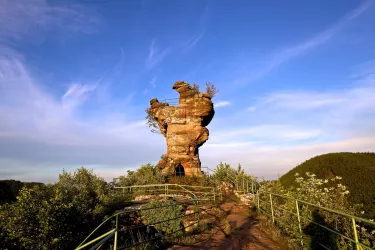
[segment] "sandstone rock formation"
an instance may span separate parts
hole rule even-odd
[[[162,174],[171,174],[180,173],[180,175],[193,176],[198,176],[202,175],[200,167],[201,165],[198,148],[204,144],[208,140],[209,132],[206,127],[210,122],[214,115],[214,111],[213,104],[211,100],[212,96],[206,93],[201,93],[194,89],[187,83],[183,81],[178,81],[173,85],[173,89],[177,91],[180,95],[178,106],[170,106],[168,103],[160,102],[155,98],[150,101],[150,112],[157,122],[159,128],[162,135],[166,137],[167,145],[167,154],[165,154],[156,166],[162,169]]]

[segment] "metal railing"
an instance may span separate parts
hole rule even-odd
[[[106,219],[86,237],[76,249],[77,250],[84,249],[88,249],[92,250],[97,249],[105,244],[109,244],[111,249],[117,250],[121,249],[125,249],[144,244],[157,240],[161,240],[171,236],[180,232],[185,232],[187,228],[191,227],[199,223],[202,209],[199,205],[199,200],[193,200],[195,201],[183,202],[177,202],[168,205],[146,208],[119,211]],[[129,217],[129,215],[135,213],[141,216],[142,211],[155,210],[168,207],[188,206],[193,204],[194,212],[175,217],[165,220],[156,221],[151,224],[136,224],[132,223],[131,225],[121,227],[121,218],[125,216]],[[168,230],[168,222],[176,220],[180,220],[194,216],[194,219],[187,225],[182,227],[177,230],[163,234],[164,228]],[[142,237],[140,233],[141,228],[145,228],[144,232],[150,232],[150,228],[154,229],[155,232]],[[158,231],[153,227],[156,225],[162,225],[162,230]],[[91,239],[97,232],[101,232],[100,235],[93,239]],[[123,233],[122,238],[122,242],[119,242],[119,233]],[[110,229],[108,229],[108,224],[112,223],[113,226],[109,225]],[[209,215],[206,212],[205,215]],[[104,233],[101,231],[105,230]]]
[[[245,174],[238,174],[226,173],[226,177],[225,175],[226,180],[233,184],[237,192],[248,193],[250,193],[255,194],[257,189],[259,188],[259,185],[255,177]],[[216,174],[216,170],[213,170],[207,167],[201,167],[201,168],[206,170],[207,171],[203,171],[207,176],[211,176],[215,174]]]
[[[375,241],[365,243],[361,241],[361,230],[358,230],[357,227],[364,228],[365,225],[375,228],[375,222],[339,211],[314,204],[292,197],[269,192],[257,192],[255,205],[263,215],[264,214],[275,224],[299,239],[301,247],[314,246],[319,246],[328,249],[337,249],[338,240],[349,242],[356,250],[365,249],[375,249],[374,245]]]
[[[186,198],[191,200],[212,201],[216,201],[218,194],[221,198],[221,194],[216,192],[215,187],[196,186],[173,184],[152,184],[148,185],[139,185],[123,187],[115,187],[115,189],[122,189],[122,192],[133,195],[131,196],[148,195],[153,196],[157,195],[167,197],[178,196],[182,198]]]
[[[160,102],[164,103],[168,103],[170,107],[171,106],[178,106],[179,104],[179,98],[168,98],[170,99],[165,99]]]
[[[375,222],[370,220],[351,215],[340,211],[324,207],[314,204],[289,196],[268,192],[260,192],[260,186],[262,185],[253,178],[249,179],[243,175],[227,173],[226,180],[232,183],[237,192],[241,192],[254,195],[254,203],[259,212],[267,216],[273,224],[279,227],[285,232],[299,241],[300,247],[304,249],[315,249],[319,248],[330,249],[338,249],[337,243],[340,239],[342,244],[344,240],[356,250],[369,249],[375,250],[375,236],[368,233],[365,237],[366,229],[366,225],[370,229],[375,230]],[[328,242],[319,241],[319,236],[322,236],[323,241],[328,241],[332,245],[324,245]],[[329,217],[331,221],[325,220]]]

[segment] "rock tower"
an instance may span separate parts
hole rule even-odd
[[[166,137],[167,147],[167,152],[158,163],[157,167],[161,168],[163,174],[173,174],[191,176],[198,176],[202,175],[198,149],[208,140],[209,132],[206,127],[211,121],[214,115],[214,108],[211,100],[212,96],[206,93],[202,93],[193,88],[187,83],[183,81],[178,81],[171,87],[180,94],[179,101],[179,105],[171,107],[168,103],[160,102],[155,98],[150,101],[150,112],[157,122],[159,128],[162,135]]]

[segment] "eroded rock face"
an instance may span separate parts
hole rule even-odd
[[[180,95],[178,106],[169,106],[169,104],[160,102],[155,98],[150,101],[151,109],[150,109],[158,124],[161,134],[166,137],[167,145],[167,153],[164,158],[160,160],[157,166],[162,169],[163,174],[174,174],[177,167],[182,167],[186,176],[198,176],[202,175],[200,168],[201,164],[198,149],[208,140],[209,132],[206,127],[210,122],[214,115],[214,111],[213,104],[211,100],[211,96],[206,93],[197,93],[189,84],[182,81],[178,81],[172,86]]]

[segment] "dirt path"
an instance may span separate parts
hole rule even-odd
[[[221,227],[217,226],[211,230],[211,232],[199,235],[202,239],[194,244],[187,246],[174,246],[170,248],[170,250],[187,250],[198,249],[235,250],[244,249],[279,250],[287,249],[284,242],[283,244],[276,242],[268,235],[262,229],[258,219],[256,220],[252,219],[246,212],[248,210],[248,206],[238,204],[234,202],[221,204],[220,208],[226,211],[232,212],[226,217],[232,227],[232,232],[230,236],[226,237]]]

